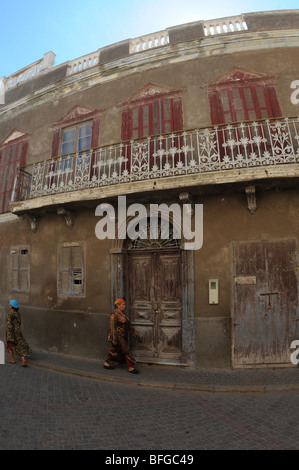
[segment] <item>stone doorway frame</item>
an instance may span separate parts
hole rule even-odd
[[[188,365],[194,368],[195,354],[195,333],[194,310],[194,252],[189,250],[182,250],[182,324],[182,364]],[[110,251],[111,257],[111,304],[112,306],[115,298],[123,296],[127,294],[126,271],[125,267],[127,259],[127,251],[126,246],[127,240],[117,240],[113,240],[112,247]]]

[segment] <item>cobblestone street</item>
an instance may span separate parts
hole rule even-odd
[[[19,363],[14,365],[6,364],[1,366],[0,385],[0,450],[20,449],[70,449],[133,450],[177,450],[248,449],[298,449],[298,395],[297,391],[265,393],[204,393],[196,391],[177,391],[100,381],[30,366],[24,370]]]

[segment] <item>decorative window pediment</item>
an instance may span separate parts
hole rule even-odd
[[[223,75],[208,85],[208,94],[210,106],[211,122],[213,125],[218,124],[255,120],[281,116],[281,110],[274,82],[275,77],[251,71],[241,67],[235,66],[228,71]]]
[[[126,102],[122,103],[122,124],[121,137],[122,141],[138,138],[143,138],[152,135],[162,134],[183,129],[183,119],[181,90],[159,85],[149,82],[143,87],[135,92]]]
[[[72,108],[60,119],[52,125],[52,129],[54,130],[52,142],[51,158],[56,157],[61,153],[65,132],[69,131],[77,134],[70,139],[73,141],[79,139],[75,127],[79,127],[83,128],[86,121],[90,121],[90,125],[88,126],[88,135],[90,138],[89,148],[94,148],[98,146],[99,142],[100,111],[101,110],[79,105],[77,105]],[[84,147],[86,149],[86,141]]]
[[[9,144],[14,141],[19,140],[27,140],[30,136],[31,135],[16,128],[15,129],[11,131],[9,135],[0,143],[0,146],[3,146]]]
[[[127,101],[122,104],[122,106],[126,106],[136,104],[136,102],[141,103],[144,101],[151,100],[162,96],[173,97],[181,94],[182,90],[174,89],[166,86],[158,85],[150,82],[134,93]]]
[[[91,108],[78,105],[76,105],[70,110],[59,120],[51,126],[56,128],[65,126],[74,123],[88,119],[92,118],[98,115],[100,111],[99,110],[95,110]]]
[[[231,69],[214,81],[209,84],[209,88],[222,86],[223,85],[228,85],[240,83],[240,84],[261,81],[267,82],[271,81],[275,77],[267,75],[253,72],[241,67],[236,66]]]

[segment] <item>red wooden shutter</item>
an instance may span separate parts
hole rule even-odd
[[[100,118],[96,118],[93,120],[92,133],[91,144],[91,148],[95,148],[98,147],[99,143],[100,122]]]
[[[124,109],[122,112],[122,116],[121,135],[121,140],[124,141],[129,140],[131,137],[130,132],[131,110],[129,109]]]
[[[223,123],[224,119],[222,115],[221,108],[221,106],[219,100],[218,92],[216,91],[212,91],[208,93],[208,94],[210,106],[210,111],[211,123],[212,125],[216,125],[222,123]]]
[[[28,141],[20,141],[13,143],[11,143],[3,148],[0,153],[0,212],[9,212],[10,208],[9,206],[17,170],[21,166],[25,165],[26,163],[28,147]]]
[[[2,150],[0,156],[1,156],[0,163],[0,213],[6,212],[6,207],[5,209],[6,201],[6,196],[7,184],[6,186],[7,178],[7,172],[8,170],[11,151],[11,147],[9,147]]]
[[[91,148],[94,149],[99,146],[99,142],[100,122],[100,118],[95,118],[93,121],[92,131],[91,142]],[[94,150],[93,149],[91,156],[90,175],[90,179],[91,181],[94,176],[98,176],[96,167],[95,169],[94,167],[96,151]]]
[[[162,99],[161,102],[161,129],[162,133],[167,133],[173,131],[173,105],[172,100],[166,99]]]
[[[213,91],[210,91],[208,95],[209,97],[211,122],[213,125],[236,121],[251,120],[260,119],[268,117],[280,117],[282,113],[274,85],[269,84],[265,86],[263,85],[249,85],[237,87],[232,86],[231,88]],[[228,106],[226,110],[223,110],[224,102],[224,93],[227,93]],[[263,102],[265,98],[265,103]]]
[[[58,129],[54,131],[52,141],[52,146],[51,157],[53,158],[58,156],[59,152],[60,131],[60,130],[61,129]]]
[[[277,95],[276,90],[274,85],[270,84],[266,86],[266,88],[272,112],[272,116],[268,116],[271,117],[281,117],[282,115],[281,107],[280,106]]]

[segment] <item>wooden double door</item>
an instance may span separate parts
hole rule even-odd
[[[128,254],[128,295],[130,303],[130,315],[132,324],[140,333],[141,341],[133,340],[132,349],[137,359],[158,362],[180,362],[182,352],[182,263],[180,250],[132,252]]]
[[[233,326],[233,362],[235,366],[266,364],[290,364],[290,345],[294,339],[298,339],[297,318],[298,299],[297,276],[297,247],[296,240],[283,240],[279,241],[272,241],[244,243],[236,243],[233,250],[234,266],[234,303]]]

